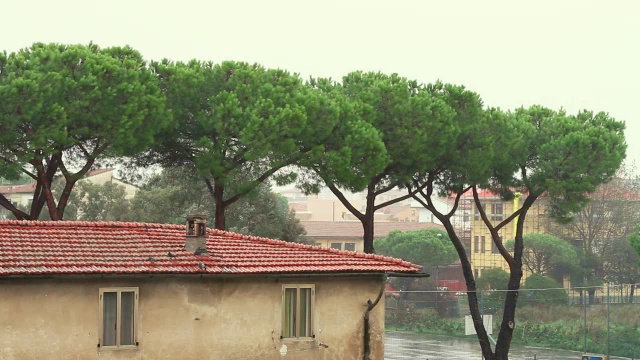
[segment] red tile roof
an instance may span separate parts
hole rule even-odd
[[[0,194],[24,193],[33,193],[36,187],[37,182],[32,182],[32,183],[17,185],[6,185],[0,186]]]
[[[209,229],[207,241],[208,255],[194,255],[183,250],[185,239],[185,226],[142,223],[108,222],[80,222],[0,221],[0,277],[9,275],[68,274],[136,274],[140,273],[207,274],[277,274],[300,273],[357,273],[418,272],[422,267],[401,260],[378,255],[358,253],[287,242]]]
[[[300,221],[307,232],[307,236],[312,238],[331,237],[339,237],[362,238],[364,233],[363,227],[360,221]],[[436,228],[444,230],[443,225],[432,223],[404,222],[376,222],[374,226],[374,234],[375,238],[384,237],[388,236],[389,232],[395,230],[404,231],[417,230],[429,228]]]

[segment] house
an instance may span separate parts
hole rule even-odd
[[[6,197],[8,201],[15,206],[20,207],[27,208],[31,203],[36,186],[36,182],[31,183],[19,185],[0,185],[0,194]],[[11,213],[3,207],[0,206],[0,220],[7,219]]]
[[[386,277],[396,275],[419,275],[420,267],[401,260],[370,254],[357,253],[249,236],[206,228],[206,218],[188,217],[186,226],[144,223],[0,221],[0,359],[349,359],[363,359],[367,350],[373,359],[382,359],[384,355],[384,293]]]
[[[301,225],[305,228],[307,237],[316,246],[328,247],[340,250],[363,252],[364,248],[363,235],[364,231],[361,221],[300,221]],[[380,238],[388,236],[389,232],[394,230],[403,231],[417,230],[429,228],[436,228],[444,230],[443,225],[432,223],[402,222],[376,222],[374,226],[374,238]]]

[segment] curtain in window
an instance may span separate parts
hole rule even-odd
[[[134,322],[135,300],[135,292],[121,292],[121,320],[120,341],[120,345],[134,345]]]
[[[117,292],[103,292],[103,333],[102,346],[116,346],[117,322]]]
[[[284,337],[296,337],[296,327],[295,318],[297,302],[297,288],[285,288],[285,318],[284,333]]]
[[[300,332],[299,337],[312,337],[311,324],[311,302],[312,296],[310,288],[300,288],[300,317],[299,315],[300,323]]]

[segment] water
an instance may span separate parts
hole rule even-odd
[[[430,335],[405,332],[386,332],[385,351],[385,360],[456,360],[481,360],[482,358],[476,336],[471,336],[463,338],[438,335]],[[535,355],[535,360],[580,360],[582,353],[573,351],[549,349],[528,346],[512,345],[509,358],[513,360],[533,360]],[[611,360],[624,360],[628,358],[611,357]]]

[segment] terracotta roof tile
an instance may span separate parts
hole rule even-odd
[[[212,274],[268,274],[358,272],[365,273],[396,272],[418,272],[422,267],[401,260],[378,255],[357,253],[288,242],[209,229],[207,243],[208,255],[196,255],[184,251],[185,226],[142,223],[110,222],[80,222],[0,221],[0,277],[8,275],[69,274],[124,274],[147,273]]]

